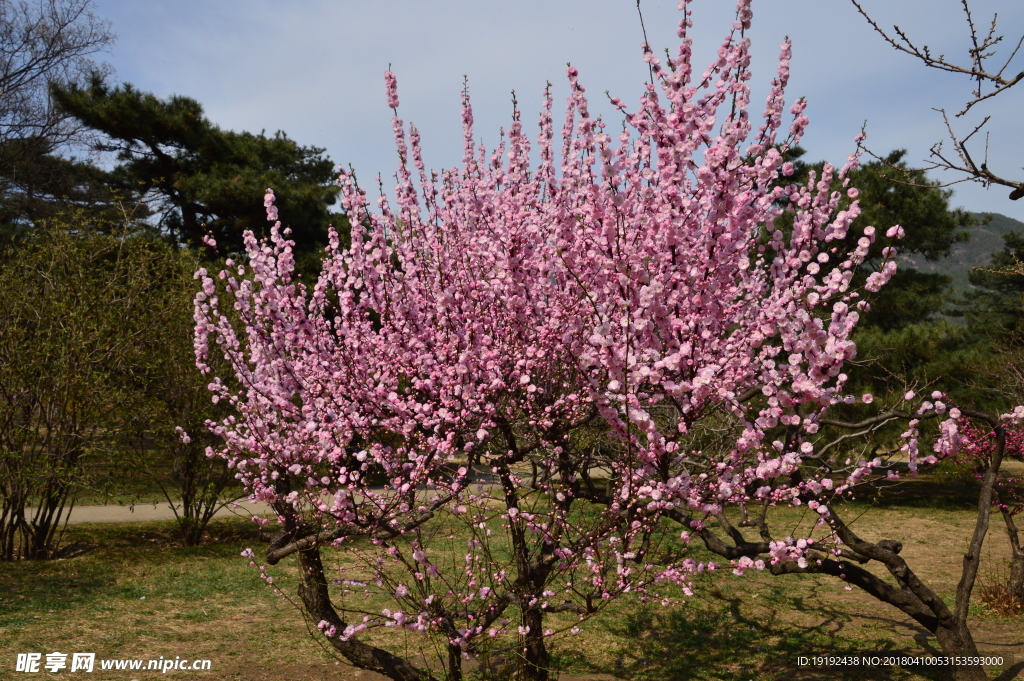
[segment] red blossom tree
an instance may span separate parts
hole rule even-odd
[[[804,99],[789,106],[792,122],[783,127],[791,45],[787,42],[758,127],[749,116],[749,0],[740,0],[732,31],[705,72],[692,70],[689,12],[680,23],[681,46],[664,65],[645,49],[653,77],[634,112],[613,98],[626,123],[616,138],[591,114],[575,68],[567,69],[571,91],[557,149],[549,88],[545,92],[534,166],[518,112],[494,154],[474,146],[469,95],[463,101],[464,167],[437,174],[425,171],[418,132],[399,120],[396,77],[385,74],[399,156],[395,202],[380,196],[376,213],[350,173],[341,175],[342,196],[353,227],[349,249],[333,234],[318,281],[309,286],[293,280],[292,244],[278,227],[266,243],[247,235],[247,262],[203,280],[196,302],[196,362],[204,372],[214,342],[232,365],[235,376],[211,379],[214,400],[228,400],[236,414],[210,426],[226,443],[220,451],[256,499],[270,502],[283,529],[266,551],[269,564],[297,554],[302,606],[337,652],[353,664],[401,680],[434,678],[433,672],[385,650],[379,637],[402,628],[439,642],[447,679],[459,679],[463,659],[488,649],[514,658],[519,679],[548,678],[548,642],[625,593],[669,603],[668,593],[689,593],[690,575],[717,567],[689,559],[665,537],[680,522],[741,572],[747,569],[835,574],[914,615],[938,634],[944,650],[974,651],[966,626],[911,573],[893,545],[863,542],[839,518],[830,503],[871,474],[879,462],[834,465],[835,450],[817,441],[829,407],[844,400],[842,364],[856,355],[851,333],[864,306],[850,280],[878,234],[868,226],[852,253],[839,248],[859,208],[837,211],[841,195],[829,188],[856,166],[856,155],[840,170],[827,166],[804,185],[787,185],[783,152],[799,140],[807,123]],[[773,536],[761,521],[762,541],[750,542],[724,517],[725,507],[807,503],[835,542]],[[895,588],[847,560],[882,561],[911,585]],[[895,270],[892,247],[865,287],[876,291]],[[940,451],[951,452],[956,439],[955,422],[946,421]],[[906,450],[912,467],[918,460],[912,423]],[[927,403],[918,417],[934,417],[946,408]],[[725,543],[710,528],[716,518],[729,535]],[[271,192],[267,193],[268,218],[278,219]]]

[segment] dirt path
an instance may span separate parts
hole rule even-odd
[[[167,501],[154,504],[141,504],[133,506],[108,505],[78,506],[74,507],[68,520],[69,524],[101,522],[130,522],[172,520],[176,518]],[[247,502],[240,502],[219,510],[214,517],[222,517],[233,515],[249,518],[256,514],[267,514],[270,508],[265,504],[251,504]],[[35,509],[26,509],[26,516],[30,517]]]
[[[139,504],[132,507],[112,504],[108,505],[76,506],[71,513],[69,524],[97,522],[123,522],[173,520],[175,517],[167,502]],[[217,512],[216,517],[235,515],[248,519],[257,514],[263,515],[269,512],[269,507],[265,504],[251,504],[247,502],[239,502]],[[1015,475],[1024,475],[1024,462],[1010,460],[1004,462],[1003,468]],[[26,515],[30,516],[34,509],[26,509]],[[492,482],[485,485],[499,489]],[[524,469],[524,473],[528,474],[528,469]]]

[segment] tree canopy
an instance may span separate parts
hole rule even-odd
[[[990,268],[973,270],[969,275],[969,280],[975,289],[966,295],[968,304],[965,314],[970,328],[997,342],[1020,345],[1024,331],[1024,275],[1020,271],[1020,264],[1024,255],[1024,236],[1015,231],[1004,235],[1004,249],[992,255]]]
[[[89,56],[103,49],[113,41],[108,22],[95,16],[91,10],[91,0],[44,0],[35,3],[0,0],[0,176],[8,177],[14,165],[23,159],[24,146],[8,146],[9,141],[43,139],[49,142],[48,152],[71,139],[79,127],[64,113],[54,108],[48,94],[49,84],[66,84],[79,81],[98,68]]]
[[[942,418],[941,456],[953,451],[959,410],[902,392],[898,408],[865,423],[830,419],[833,405],[854,403],[844,368],[857,349],[850,338],[866,305],[860,291],[877,292],[896,270],[891,249],[901,229],[851,224],[859,214],[849,179],[853,161],[839,170],[827,163],[806,182],[785,186],[791,168],[778,150],[798,141],[807,122],[801,104],[783,105],[790,46],[784,45],[760,129],[748,117],[749,42],[735,35],[750,24],[749,0],[739,1],[735,26],[710,71],[693,85],[687,39],[666,70],[649,58],[653,84],[617,141],[591,116],[574,68],[567,69],[572,96],[556,143],[550,90],[541,111],[535,170],[518,111],[492,162],[475,153],[469,95],[464,102],[464,167],[445,174],[443,187],[423,171],[418,135],[394,122],[400,161],[395,201],[374,214],[352,175],[342,176],[343,199],[355,223],[349,248],[333,239],[315,288],[293,285],[290,238],[275,228],[263,244],[248,240],[245,265],[228,264],[219,274],[202,271],[196,310],[196,358],[218,403],[228,402],[234,412],[211,427],[225,442],[218,452],[284,527],[265,552],[268,564],[296,555],[300,604],[333,649],[353,664],[400,681],[426,681],[440,676],[363,638],[366,631],[398,626],[432,638],[448,680],[462,679],[462,658],[496,646],[517,651],[517,679],[549,679],[548,614],[567,611],[584,619],[618,596],[635,594],[663,604],[658,583],[680,584],[708,566],[662,544],[661,528],[677,522],[684,543],[698,535],[708,550],[731,561],[734,572],[828,573],[896,607],[936,634],[944,651],[975,655],[966,612],[978,562],[965,560],[955,613],[901,558],[897,540],[865,541],[843,519],[842,496],[876,474],[882,460],[852,462],[848,447],[833,446],[895,418],[910,422],[902,444],[909,469],[938,460],[917,450],[918,422]],[[786,503],[808,507],[826,535],[820,538],[773,535],[767,512]],[[728,504],[745,520],[757,516],[761,541],[749,541],[724,512]],[[850,560],[883,564],[902,589]],[[786,107],[795,115],[787,140],[777,140]],[[984,679],[981,668],[958,667],[957,680]],[[385,73],[391,109],[399,107],[395,76]],[[342,573],[355,588],[329,589],[329,575]],[[862,431],[829,441],[822,427]],[[226,377],[207,364],[213,355],[232,366]],[[268,220],[278,220],[273,194],[267,195]],[[556,144],[564,150],[559,174],[553,161]]]
[[[280,131],[272,136],[223,130],[206,118],[198,101],[178,94],[164,100],[126,84],[111,88],[98,73],[85,84],[55,85],[51,94],[59,108],[106,138],[99,149],[115,153],[119,164],[111,173],[111,182],[126,192],[136,192],[149,200],[160,227],[179,243],[202,249],[202,237],[210,231],[226,252],[241,251],[244,230],[266,234],[262,197],[269,186],[276,191],[294,234],[310,252],[326,244],[328,226],[332,221],[340,227],[344,217],[329,212],[339,190],[333,185],[334,165],[321,148],[297,144]]]

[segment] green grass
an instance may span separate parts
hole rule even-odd
[[[212,521],[208,544],[191,548],[177,545],[172,522],[69,526],[67,541],[76,550],[65,560],[3,564],[0,587],[0,678],[11,672],[16,652],[95,652],[98,658],[151,658],[183,655],[214,660],[212,672],[190,672],[187,677],[252,681],[353,679],[307,635],[307,625],[292,604],[275,595],[238,553],[250,546],[260,555],[268,540],[252,523],[228,517]],[[889,652],[919,655],[925,651],[894,609],[846,591],[834,580],[819,576],[775,576],[752,572],[740,579],[724,568],[697,581],[694,595],[670,610],[629,597],[613,603],[596,618],[584,624],[582,633],[553,641],[553,665],[567,675],[603,679],[731,681],[781,679],[944,679],[943,672],[932,668],[813,668],[796,664],[800,655],[862,655]],[[958,575],[948,567],[949,549],[972,523],[971,509],[863,504],[850,507],[847,516],[869,540],[891,536],[906,541],[908,559],[949,600]],[[803,508],[776,510],[774,520],[780,534],[809,532],[812,517]],[[278,586],[293,594],[296,581],[291,559],[270,570]],[[1021,620],[992,620],[982,606],[972,612],[994,630],[1024,632]],[[470,669],[479,679],[507,678],[508,666],[496,655],[491,672],[477,662]],[[913,540],[933,527],[945,529],[947,546]],[[378,641],[402,654],[416,643],[385,638]],[[571,625],[572,615],[551,616],[552,627]],[[91,679],[126,681],[125,674],[105,676],[97,671]],[[660,595],[684,599],[676,587],[663,587]],[[439,552],[452,525],[432,539]],[[705,560],[712,557],[695,544],[690,555]],[[994,530],[988,542],[994,547],[1003,538]],[[461,540],[448,540],[455,551]]]
[[[213,672],[189,672],[207,678],[248,679],[247,666],[267,668],[332,664],[307,635],[301,616],[290,604],[277,598],[239,554],[244,547],[266,544],[252,524],[233,519],[211,521],[211,544],[190,548],[175,545],[172,522],[81,525],[69,527],[69,538],[82,552],[73,558],[41,562],[4,563],[0,591],[0,669],[0,680],[13,669],[16,652],[95,652],[98,658],[153,658],[181,655],[215,660]],[[120,680],[125,676],[98,670],[89,678]],[[275,572],[284,578],[287,567]]]
[[[249,579],[242,560],[233,561],[238,555],[232,539],[259,542],[259,537],[239,522],[214,520],[211,531],[221,541],[191,548],[173,546],[171,523],[93,524],[69,527],[68,536],[82,554],[74,558],[54,561],[24,561],[5,564],[5,578],[0,584],[0,628],[7,629],[15,619],[42,612],[109,610],[111,601],[134,600],[148,598],[200,601],[208,597],[230,595],[232,601],[259,595],[261,589]]]

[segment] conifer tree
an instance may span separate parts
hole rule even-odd
[[[287,205],[290,227],[309,253],[326,244],[328,224],[342,227],[342,217],[329,211],[339,189],[333,185],[334,165],[321,148],[301,146],[279,131],[274,136],[222,130],[207,119],[198,101],[178,95],[165,99],[138,90],[128,83],[112,88],[96,73],[86,87],[72,84],[53,88],[52,94],[59,108],[107,137],[100,149],[116,153],[120,164],[112,173],[113,181],[127,191],[139,191],[150,199],[162,229],[179,243],[202,249],[202,238],[210,231],[227,252],[241,251],[244,230],[266,233],[261,201],[266,186],[275,186],[283,209]]]

